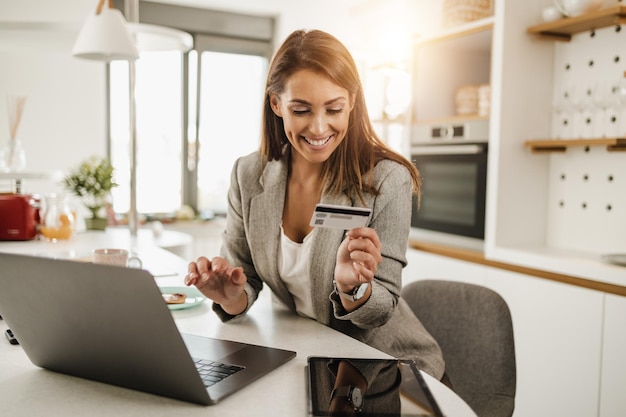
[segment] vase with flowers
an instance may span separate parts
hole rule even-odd
[[[65,187],[80,199],[91,214],[90,218],[85,219],[86,228],[90,230],[105,230],[107,223],[106,215],[102,216],[103,209],[107,203],[111,190],[118,185],[113,178],[114,171],[113,167],[108,159],[95,156],[93,156],[82,162],[78,167],[71,170],[69,174],[64,178],[64,183]]]

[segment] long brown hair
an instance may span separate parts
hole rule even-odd
[[[275,54],[269,68],[266,84],[263,114],[263,125],[260,152],[268,161],[282,159],[284,146],[289,143],[284,130],[283,120],[272,112],[270,100],[272,95],[281,95],[289,77],[299,70],[305,69],[314,71],[327,77],[335,83],[348,91],[354,106],[351,112],[346,136],[337,149],[324,164],[321,178],[327,185],[326,192],[333,194],[346,193],[351,196],[353,192],[362,200],[364,191],[375,195],[379,192],[371,185],[371,176],[374,167],[380,160],[389,159],[404,165],[410,172],[413,184],[413,190],[419,198],[421,189],[421,180],[418,170],[411,162],[388,146],[376,135],[368,115],[362,86],[354,60],[345,46],[333,36],[325,32],[317,30],[297,30],[287,37]]]

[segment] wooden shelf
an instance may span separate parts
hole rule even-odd
[[[461,39],[468,38],[468,43],[477,44],[475,46],[490,47],[491,43],[491,36],[490,32],[493,28],[494,20],[493,16],[491,16],[486,18],[467,23],[456,27],[440,31],[438,33],[422,37],[415,37],[415,43],[419,45],[434,43],[456,39]],[[476,40],[475,37],[470,35],[477,35]]]
[[[579,16],[562,18],[556,21],[539,24],[528,28],[527,33],[554,40],[569,41],[576,34],[587,31],[626,23],[626,6],[618,5],[587,13]]]
[[[524,143],[526,147],[530,148],[532,153],[539,153],[566,152],[567,147],[576,146],[606,146],[607,151],[613,152],[618,151],[626,151],[626,138],[601,138],[599,139],[562,139],[529,140]]]

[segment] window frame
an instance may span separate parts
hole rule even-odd
[[[205,51],[221,52],[263,56],[269,61],[273,53],[276,23],[276,16],[260,16],[158,3],[139,1],[139,22],[164,26],[182,30],[191,34],[194,40],[194,46],[190,51],[182,54],[182,84],[181,109],[182,113],[181,174],[181,205],[188,205],[197,211],[197,172],[199,152],[195,152],[194,163],[188,165],[190,144],[190,139],[197,144],[199,139],[199,114],[201,63],[200,55]],[[106,106],[107,110],[106,131],[107,140],[106,147],[107,158],[111,159],[111,120],[110,105],[111,78],[110,64],[106,66]],[[195,104],[196,114],[190,117],[190,62],[189,55],[194,50],[197,56]],[[114,0],[114,6],[124,13],[126,0]],[[195,124],[195,138],[189,138],[191,119]]]

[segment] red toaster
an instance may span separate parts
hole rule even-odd
[[[37,235],[38,231],[37,229],[40,221],[39,209],[41,200],[39,196],[35,195],[21,194],[4,194],[0,193],[0,240],[9,240],[13,241],[34,239]]]

